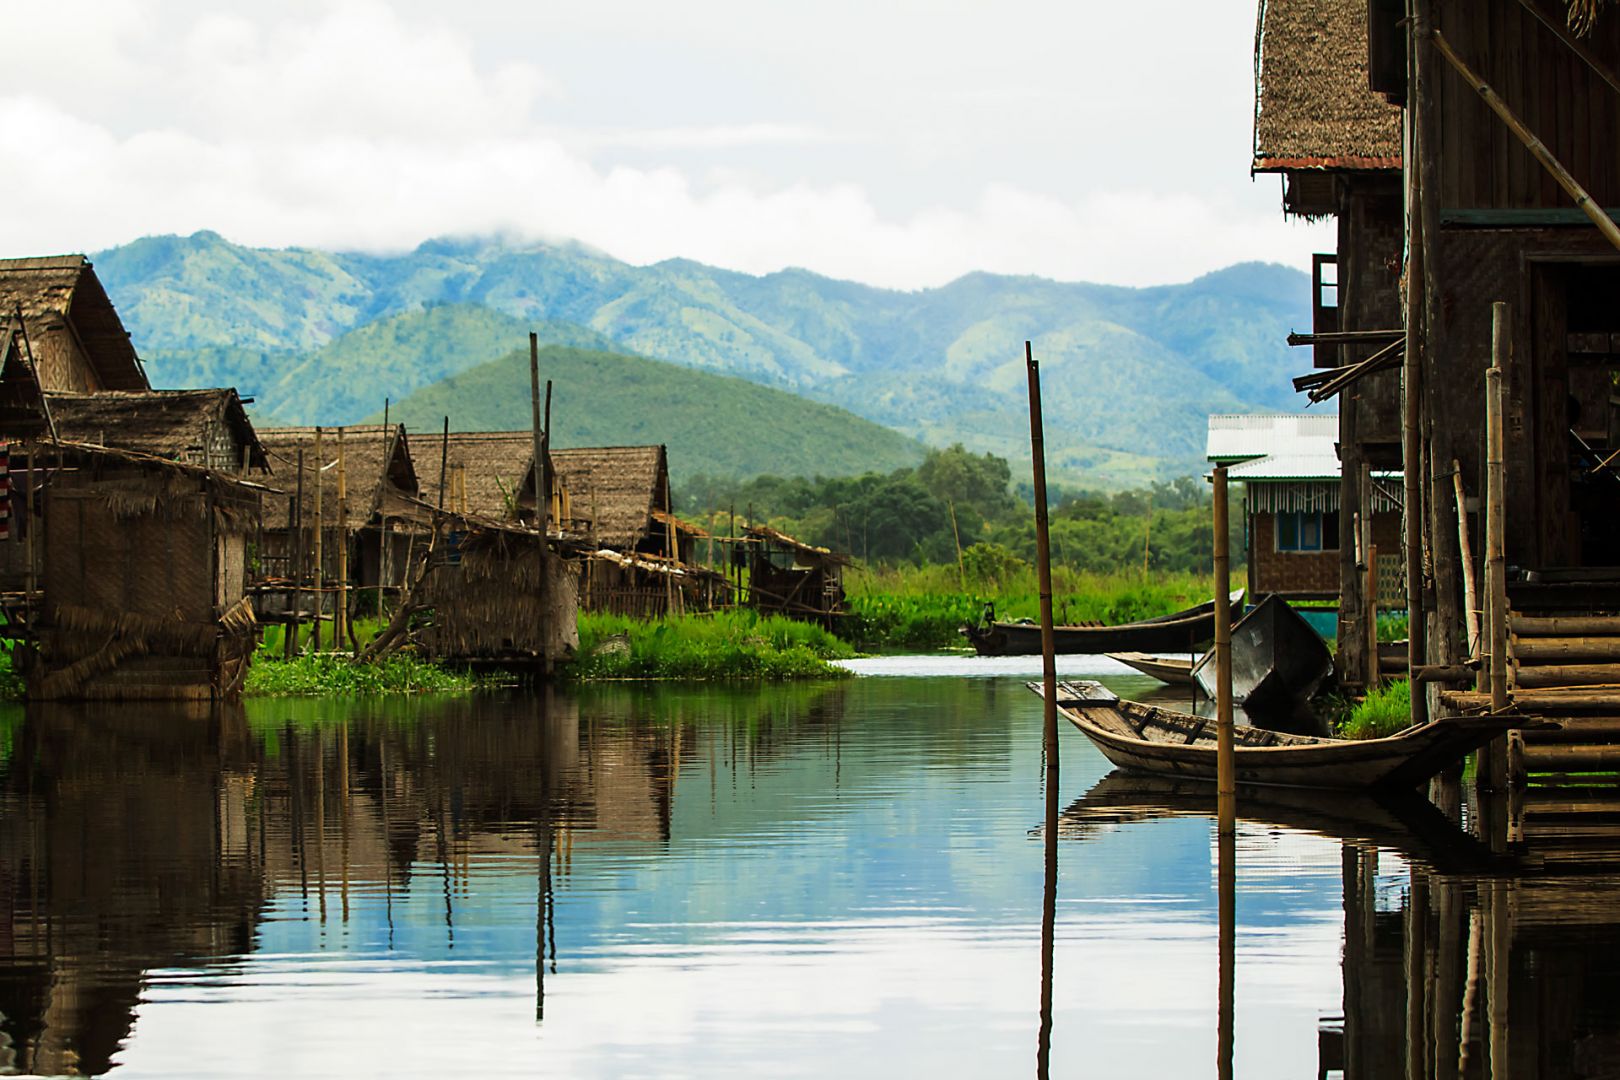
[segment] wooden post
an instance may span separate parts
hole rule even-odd
[[[1409,95],[1405,129],[1406,152],[1404,156],[1407,192],[1407,251],[1405,313],[1405,348],[1402,385],[1403,402],[1402,433],[1404,556],[1406,567],[1409,671],[1414,672],[1427,661],[1422,566],[1422,519],[1421,382],[1423,335],[1421,330],[1424,300],[1424,246],[1422,240],[1420,202],[1431,193],[1422,192],[1417,162],[1420,97],[1416,70],[1409,72]],[[1427,721],[1426,695],[1422,693],[1411,694],[1411,716],[1414,724]],[[1409,68],[1417,52],[1415,28],[1409,52]]]
[[[446,415],[443,420],[443,432],[441,448],[441,463],[439,472],[438,495],[438,509],[443,510],[446,502],[445,491],[447,475],[448,452],[449,419]]]
[[[1499,712],[1508,708],[1507,605],[1505,569],[1505,467],[1503,413],[1503,377],[1511,346],[1511,313],[1507,303],[1497,302],[1492,307],[1492,365],[1485,374],[1486,400],[1487,476],[1486,524],[1487,630],[1485,646],[1490,658],[1489,677],[1492,712]],[[1491,790],[1500,787],[1507,776],[1506,737],[1495,740],[1480,753],[1477,772],[1480,785]]]
[[[966,593],[965,572],[965,566],[961,544],[957,518],[954,511],[954,500],[948,500],[947,504],[952,526],[959,571],[959,586],[964,594]]]
[[[24,537],[26,570],[23,612],[27,632],[32,636],[32,631],[36,624],[37,555],[36,531],[39,523],[36,519],[33,502],[34,474],[33,462],[38,442],[27,445],[27,464],[23,474],[23,489],[21,493],[22,515],[13,514],[13,519],[20,522],[26,531]]]
[[[1466,504],[1460,463],[1454,458],[1452,462],[1458,525],[1458,540],[1464,587],[1465,621],[1467,633],[1468,659],[1477,661],[1481,655],[1479,599],[1466,511]]]
[[[1213,538],[1214,606],[1214,642],[1217,678],[1217,763],[1219,832],[1226,835],[1235,831],[1235,759],[1233,739],[1233,714],[1231,658],[1230,577],[1227,470],[1223,464],[1213,469],[1213,502],[1214,534]]]
[[[304,534],[303,511],[305,459],[303,448],[299,448],[297,455],[296,493],[293,504],[289,509],[290,541],[290,568],[293,585],[292,600],[292,617],[288,632],[295,639],[302,615],[304,555],[306,540]],[[292,642],[288,641],[286,655],[290,660],[292,653]]]
[[[1235,829],[1220,829],[1217,836],[1218,858],[1217,874],[1218,908],[1218,997],[1217,1020],[1217,1080],[1232,1080],[1235,1038]],[[1235,794],[1223,792],[1220,796],[1223,820],[1229,806],[1235,802]]]
[[[318,425],[315,429],[315,461],[314,530],[313,547],[315,608],[312,623],[311,649],[318,654],[321,644],[321,620],[324,609],[325,586],[323,541],[324,537],[323,498],[324,479],[322,445],[322,428]]]
[[[530,352],[532,468],[535,486],[536,522],[539,564],[538,589],[539,596],[540,624],[537,628],[537,640],[540,644],[540,662],[544,668],[548,660],[545,647],[546,633],[545,599],[547,564],[549,556],[548,541],[550,500],[541,412],[537,332],[530,332],[529,337]]]
[[[1044,463],[1044,444],[1038,363],[1033,359],[1031,342],[1026,341],[1026,361],[1029,395],[1039,597],[1042,638],[1044,723],[1043,742],[1049,789],[1057,780],[1058,752],[1057,731],[1055,641],[1053,614],[1046,479]]]
[[[1382,682],[1377,621],[1378,609],[1378,594],[1377,545],[1369,544],[1367,548],[1366,585],[1366,600],[1364,606],[1366,617],[1366,634],[1369,676],[1367,684],[1369,690],[1379,687]]]
[[[334,614],[333,640],[334,648],[341,648],[341,642],[347,636],[348,626],[349,548],[345,440],[345,429],[340,426],[337,430],[338,567],[338,592]]]

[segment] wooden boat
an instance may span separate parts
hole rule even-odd
[[[1210,601],[1175,613],[1130,623],[1109,626],[1100,624],[1060,625],[1054,628],[1055,652],[1061,654],[1098,654],[1131,650],[1156,653],[1191,652],[1212,639],[1214,631],[1214,602]],[[989,617],[977,624],[966,624],[959,629],[980,655],[1038,655],[1042,652],[1041,627],[1034,621],[1016,622],[993,621],[993,609],[987,609]],[[1242,599],[1243,591],[1239,590],[1231,594],[1234,606]]]
[[[1354,740],[1291,734],[1241,725],[1234,728],[1235,779],[1238,783],[1331,789],[1409,788],[1426,780],[1511,728],[1525,726],[1523,716],[1454,717],[1419,725],[1382,739]],[[1056,696],[1059,712],[1092,741],[1109,761],[1120,768],[1153,774],[1216,780],[1216,720],[1123,700],[1096,682],[1059,682]],[[1042,684],[1033,681],[1028,686],[1039,695]]]
[[[1323,792],[1297,788],[1238,785],[1235,808],[1239,820],[1379,847],[1421,861],[1439,872],[1480,874],[1523,868],[1519,858],[1493,853],[1488,846],[1458,827],[1431,802],[1416,791],[1397,789]],[[1208,783],[1196,780],[1135,774],[1117,770],[1106,775],[1062,813],[1059,823],[1060,839],[1084,841],[1123,824],[1172,817],[1215,817],[1218,810]]]
[[[1285,713],[1311,696],[1332,670],[1332,655],[1317,632],[1279,596],[1269,595],[1234,624],[1232,631],[1232,677],[1233,701],[1252,713]],[[1193,674],[1204,694],[1216,698],[1216,668],[1213,651],[1209,651],[1193,667]]]
[[[1191,658],[1180,658],[1165,656],[1158,656],[1140,652],[1109,652],[1107,656],[1144,674],[1171,685],[1195,685],[1192,671],[1195,661]]]

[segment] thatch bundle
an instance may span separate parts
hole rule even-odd
[[[543,561],[544,585],[541,589],[542,560],[535,535],[494,529],[481,531],[464,542],[459,563],[438,566],[424,583],[424,606],[433,608],[432,623],[422,631],[422,642],[429,653],[440,658],[462,660],[511,660],[564,657],[577,646],[578,566],[549,553]]]
[[[1368,88],[1368,8],[1365,0],[1269,0],[1263,5],[1256,40],[1255,76],[1256,82],[1253,171],[1311,168],[1399,169],[1402,150],[1401,111]]]
[[[1568,0],[1567,21],[1571,30],[1579,36],[1587,36],[1591,31],[1606,0]]]

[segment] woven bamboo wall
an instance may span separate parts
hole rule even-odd
[[[1303,552],[1280,552],[1276,550],[1274,517],[1271,513],[1261,512],[1253,515],[1251,525],[1254,538],[1254,569],[1253,578],[1257,592],[1275,592],[1288,595],[1337,596],[1339,591],[1339,551]]]

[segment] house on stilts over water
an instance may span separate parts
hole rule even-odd
[[[1620,202],[1620,14],[1583,1],[1554,9],[1521,0],[1416,0],[1403,4],[1268,0],[1260,6],[1254,169],[1283,173],[1285,210],[1338,217],[1339,247],[1319,273],[1317,326],[1293,340],[1316,348],[1320,367],[1295,382],[1315,399],[1340,398],[1343,507],[1363,507],[1366,472],[1400,468],[1403,560],[1410,610],[1410,658],[1426,692],[1412,695],[1415,721],[1460,710],[1517,708],[1529,717],[1580,718],[1560,731],[1514,731],[1481,756],[1478,781],[1486,788],[1612,769],[1620,759],[1619,722],[1620,671],[1620,334],[1620,228],[1607,208]],[[1350,625],[1340,645],[1368,638],[1353,622],[1367,600],[1347,553],[1342,568]],[[1349,521],[1341,514],[1341,552],[1365,551]]]

